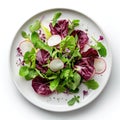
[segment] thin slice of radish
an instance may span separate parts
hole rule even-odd
[[[57,58],[53,60],[52,60],[50,64],[49,65],[50,69],[55,72],[63,68],[64,67],[64,63],[59,59]]]
[[[61,41],[61,37],[58,35],[52,35],[48,40],[48,45],[50,46],[54,46],[58,45]]]
[[[84,49],[80,52],[85,52],[90,48],[91,48],[89,44],[85,44]]]
[[[34,47],[32,43],[30,42],[32,41],[26,40],[22,40],[24,41],[20,42],[19,46],[23,55],[28,51],[32,51],[30,50]]]
[[[106,69],[106,63],[104,59],[102,58],[95,58],[94,62],[95,72],[97,74],[102,74]]]

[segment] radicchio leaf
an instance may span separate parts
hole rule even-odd
[[[70,34],[73,35],[75,37],[77,34],[78,38],[78,48],[79,46],[81,51],[84,47],[86,43],[87,44],[89,39],[87,35],[84,31],[80,30],[75,30]]]
[[[42,49],[38,51],[36,57],[36,68],[42,72],[42,73],[46,73],[48,69],[47,67],[43,67],[43,65],[47,64],[47,62],[50,56],[50,54],[46,51]]]
[[[53,28],[52,23],[49,24],[50,30],[52,35],[60,35],[62,39],[63,38],[66,37],[68,34],[68,21],[66,20],[59,20]]]
[[[90,48],[85,52],[83,52],[81,53],[82,57],[91,57],[95,58],[99,56],[97,51],[95,49],[91,48]]]
[[[34,90],[37,94],[47,96],[51,94],[52,92],[49,87],[49,84],[48,84],[46,79],[39,76],[35,77],[32,81],[32,86]]]
[[[83,58],[78,61],[77,62],[75,66],[75,70],[77,70],[77,72],[81,75],[83,79],[87,81],[88,80],[93,76],[95,70],[93,65],[94,63],[94,58],[92,57],[85,57],[87,58]]]

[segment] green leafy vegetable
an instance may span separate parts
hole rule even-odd
[[[63,13],[59,12],[56,12],[53,17],[52,22],[52,23],[53,28],[55,26],[58,19],[61,15]]]
[[[93,48],[97,50],[98,50],[99,53],[101,57],[106,57],[107,53],[107,49],[105,47],[102,43],[97,41],[93,36],[92,39],[97,43],[93,46],[90,46]]]
[[[30,51],[26,52],[24,56],[24,60],[27,65],[29,65],[29,67],[34,68],[35,68],[36,57],[36,53],[34,48]]]
[[[30,39],[30,34],[28,34],[24,31],[21,32],[22,37],[26,39]]]
[[[34,32],[40,29],[40,21],[38,20],[36,20],[34,24],[29,26],[29,30],[32,32]]]
[[[79,103],[80,96],[74,96],[73,98],[68,101],[68,105],[71,106],[75,104],[75,102]]]
[[[83,83],[89,88],[87,89],[93,89],[94,90],[98,88],[99,86],[99,84],[93,79],[91,80],[89,80]]]
[[[68,36],[66,37],[61,41],[60,46],[60,50],[61,52],[65,50],[67,47],[72,53],[74,51],[76,44],[75,38],[72,36]]]
[[[70,89],[69,92],[72,93],[78,93],[79,92],[79,88],[77,88],[74,90]]]
[[[51,54],[52,54],[52,47],[51,47],[46,44],[41,40],[40,39],[38,34],[39,33],[33,32],[31,36],[31,40],[35,47],[36,48],[38,48],[43,49],[47,51]]]
[[[45,34],[46,39],[49,39],[51,36],[51,34],[49,30],[47,29],[49,28],[47,28],[41,24],[41,27]]]
[[[80,53],[80,49],[78,48],[76,48],[73,53],[71,59],[71,60],[75,58],[76,57],[77,57],[81,58],[82,57]]]
[[[73,31],[76,26],[80,26],[79,25],[80,20],[73,20],[69,26],[69,31],[68,32],[69,36]]]
[[[50,90],[53,91],[56,89],[59,83],[59,79],[56,79],[50,82]]]
[[[64,80],[66,84],[66,85],[69,89],[74,90],[78,87],[80,83],[81,77],[78,73],[73,71],[72,69],[66,68],[67,69],[63,69],[60,75],[60,78]]]
[[[68,79],[66,84],[69,89],[74,90],[80,85],[81,76],[76,72],[75,71],[73,78],[70,78]]]
[[[73,77],[74,75],[73,74],[73,70],[68,68],[64,69],[63,69],[60,75],[60,78],[63,79],[67,79],[67,81],[69,77]]]
[[[35,69],[39,76],[43,77],[41,78],[46,78],[46,76],[39,71],[39,70],[35,68]]]
[[[31,67],[25,66],[21,66],[19,70],[19,75],[23,77],[25,77],[26,80],[30,80],[34,78],[38,75],[36,71],[35,70],[30,68]]]
[[[30,80],[36,77],[37,75],[38,77],[38,73],[33,69],[29,69],[29,72],[25,77],[26,80]]]
[[[21,66],[19,70],[19,75],[23,77],[26,77],[24,76],[28,75],[29,71],[27,66]]]
[[[62,93],[65,92],[66,89],[64,85],[58,85],[56,89],[56,90],[58,93]]]

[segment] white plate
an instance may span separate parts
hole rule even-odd
[[[79,12],[73,10],[67,9],[50,9],[52,10],[47,10],[39,13],[36,15],[35,15],[23,24],[21,28],[20,28],[15,36],[14,40],[11,47],[10,56],[10,68],[12,79],[20,92],[26,99],[35,105],[41,108],[51,111],[61,112],[66,111],[70,111],[81,108],[82,107],[93,101],[101,92],[105,86],[109,79],[110,74],[111,70],[112,62],[112,58],[109,45],[107,41],[107,39],[100,28],[99,27],[95,22],[85,15]],[[97,90],[90,90],[88,95],[84,97],[81,90],[88,89],[83,85],[80,86],[80,92],[76,95],[80,95],[80,103],[76,103],[76,104],[72,106],[68,106],[67,103],[68,100],[73,97],[73,95],[63,94],[54,94],[50,96],[47,97],[41,96],[35,93],[31,86],[31,81],[26,81],[19,76],[18,73],[19,68],[16,64],[16,62],[18,59],[18,57],[16,55],[16,49],[18,45],[23,38],[21,36],[21,31],[23,30],[28,31],[28,29],[29,25],[33,23],[36,19],[40,19],[44,16],[43,20],[43,24],[47,26],[48,26],[49,23],[53,16],[53,14],[57,11],[61,11],[62,13],[61,19],[79,19],[80,21],[80,29],[84,30],[85,32],[85,29],[88,29],[88,34],[89,36],[93,36],[97,38],[101,35],[104,36],[104,40],[103,42],[107,49],[108,54],[105,60],[107,64],[107,68],[105,72],[101,75],[95,75],[95,78],[98,82],[100,86],[99,87]]]

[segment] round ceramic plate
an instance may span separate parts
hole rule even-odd
[[[112,63],[112,58],[108,42],[107,43],[107,39],[105,36],[103,32],[96,23],[87,16],[79,12],[73,10],[67,9],[50,9],[52,10],[47,10],[39,13],[30,18],[29,20],[24,23],[15,36],[11,46],[10,57],[10,68],[12,79],[20,92],[26,99],[35,105],[46,110],[60,112],[66,111],[70,111],[81,108],[82,107],[93,101],[101,92],[105,86],[108,81],[110,75]],[[89,37],[92,36],[96,37],[94,38],[99,38],[100,35],[104,36],[103,44],[106,46],[107,50],[107,56],[105,59],[107,65],[107,69],[106,70],[103,74],[97,75],[94,76],[94,77],[99,84],[99,88],[95,90],[90,90],[88,91],[88,95],[83,95],[83,90],[87,90],[86,86],[85,86],[81,84],[79,93],[75,94],[80,96],[80,102],[78,103],[76,103],[72,106],[68,106],[67,101],[71,99],[74,95],[72,94],[67,94],[61,93],[59,94],[55,93],[49,96],[41,96],[34,92],[33,88],[31,86],[31,81],[27,81],[20,77],[18,73],[19,69],[20,66],[18,65],[19,59],[19,58],[16,54],[16,49],[21,40],[23,40],[22,36],[21,35],[21,31],[28,31],[28,27],[36,20],[39,19],[43,19],[42,21],[45,26],[49,27],[49,23],[51,20],[53,16],[56,11],[58,11],[62,12],[62,17],[61,15],[60,19],[68,19],[72,20],[75,19],[79,19],[80,21],[80,29],[86,31]]]

